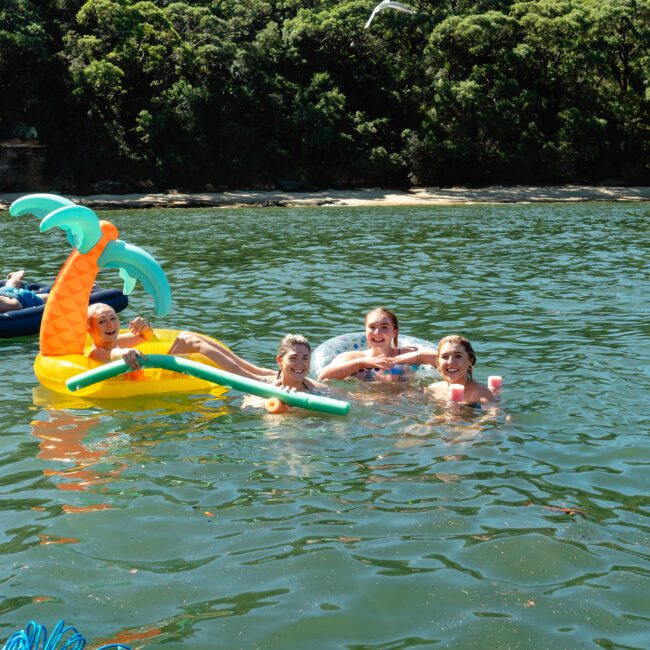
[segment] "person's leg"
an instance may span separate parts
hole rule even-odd
[[[0,313],[33,307],[39,307],[43,305],[44,301],[42,296],[30,290],[6,285],[0,288],[0,299],[3,303],[0,306]]]
[[[181,332],[171,345],[168,355],[197,353],[207,357],[226,371],[253,379],[260,379],[273,373],[267,369],[256,367],[225,348],[220,346],[213,341],[193,332]]]
[[[214,341],[200,334],[193,334],[197,337],[211,350],[215,350],[231,359],[236,364],[250,372],[256,375],[268,376],[272,376],[276,374],[273,370],[266,368],[257,366],[249,362],[230,350],[218,344]]]
[[[25,271],[23,270],[19,270],[14,272],[9,273],[6,280],[5,285],[7,287],[22,288],[22,281]]]
[[[5,313],[17,310],[24,308],[23,307],[19,300],[4,295],[0,295],[0,313]]]

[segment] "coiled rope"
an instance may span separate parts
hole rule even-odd
[[[62,619],[56,624],[49,638],[46,627],[31,621],[29,622],[25,629],[14,633],[8,638],[2,650],[83,650],[86,645],[86,640],[74,626],[66,626]],[[132,650],[127,646],[120,644],[110,644],[102,646],[96,650]],[[59,645],[60,641],[64,645]],[[67,635],[66,639],[62,640]]]

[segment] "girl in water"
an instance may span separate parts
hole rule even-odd
[[[276,358],[278,369],[271,384],[292,391],[312,392],[319,389],[326,388],[324,384],[306,377],[310,370],[311,356],[311,347],[309,342],[303,335],[287,334],[283,338],[279,346]],[[256,396],[248,395],[241,406],[265,407],[268,412],[277,414],[286,412],[290,408],[276,398],[264,399]]]
[[[223,369],[238,375],[264,382],[287,389],[291,389],[299,391],[311,391],[315,389],[324,387],[324,385],[308,377],[311,360],[311,347],[308,340],[304,336],[293,334],[288,334],[284,336],[279,346],[276,358],[278,365],[278,370],[255,366],[237,355],[204,336],[191,332],[181,332],[170,348],[169,354],[178,354],[199,353],[209,358]]]
[[[277,371],[271,369],[254,366],[237,355],[201,335],[190,332],[182,332],[169,350],[169,354],[180,354],[192,352],[199,353],[209,358],[224,369],[239,375],[267,383],[291,391],[311,392],[326,386],[308,377],[311,361],[311,347],[308,340],[303,335],[289,334],[284,336],[279,346],[276,357],[278,367]],[[279,414],[285,412],[290,408],[276,398],[265,399],[257,396],[247,395],[241,407],[263,407],[270,413]]]
[[[489,388],[475,381],[472,376],[472,371],[476,363],[476,355],[470,341],[465,337],[458,335],[450,335],[442,339],[438,345],[436,359],[434,363],[442,376],[443,381],[435,382],[428,386],[428,390],[438,399],[445,401],[449,399],[449,388],[452,384],[464,386],[464,394],[463,403],[485,403],[495,401],[495,396]]]
[[[397,317],[388,309],[381,307],[367,313],[365,319],[365,331],[368,348],[364,350],[356,350],[344,352],[335,357],[320,373],[319,379],[343,379],[353,376],[363,381],[402,382],[410,379],[410,368],[408,364],[418,364],[425,361],[419,355],[426,349],[413,346],[399,348],[398,335],[399,329]]]

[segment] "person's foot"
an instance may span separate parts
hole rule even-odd
[[[17,288],[21,288],[22,284],[22,280],[25,272],[24,270],[19,270],[14,272],[10,272],[7,276],[5,286]]]

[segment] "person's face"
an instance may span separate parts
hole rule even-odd
[[[462,344],[455,342],[445,342],[438,351],[438,368],[444,380],[450,383],[464,384],[467,379],[468,372],[471,366],[471,361],[468,352]]]
[[[311,353],[307,346],[300,344],[291,347],[283,356],[278,356],[277,360],[285,383],[292,386],[300,386],[308,373],[310,368]]]
[[[388,349],[392,347],[393,341],[397,332],[390,317],[381,311],[370,313],[366,320],[365,332],[368,345],[371,348],[377,348]]]
[[[92,318],[92,324],[90,329],[90,333],[96,346],[100,346],[116,343],[119,333],[120,323],[119,318],[114,310],[108,306],[95,312]]]

